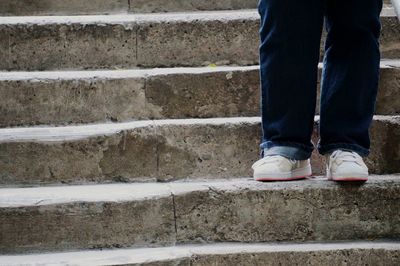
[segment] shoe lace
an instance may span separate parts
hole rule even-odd
[[[331,158],[339,164],[341,164],[344,162],[353,162],[358,164],[361,165],[360,160],[361,160],[361,156],[357,153],[353,151],[337,150],[331,154]]]
[[[278,155],[271,155],[265,157],[253,164],[253,167],[261,166],[261,165],[273,163],[282,163],[283,161],[282,159],[285,157]],[[297,163],[297,160],[290,159],[284,158],[288,160],[284,160],[287,162],[288,162],[293,165]]]

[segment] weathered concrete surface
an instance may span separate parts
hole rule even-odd
[[[380,46],[381,54],[383,58],[399,58],[400,56],[399,51],[400,53],[400,41],[399,43],[400,35],[400,24],[398,18],[395,16],[387,16],[381,18],[382,28],[380,39]]]
[[[64,1],[62,0],[2,0],[0,3],[0,16],[20,16],[43,15],[70,15],[101,14],[126,13],[128,12],[137,13],[169,12],[190,11],[223,10],[252,9],[257,8],[258,0],[204,0],[200,1],[196,0],[85,0],[87,1],[75,0]]]
[[[315,240],[319,241],[385,239],[396,240],[400,238],[400,205],[398,204],[400,192],[400,176],[372,176],[368,182],[362,185],[341,185],[322,179],[282,183],[261,183],[248,179],[219,180],[215,181],[132,184],[122,184],[0,189],[0,253],[18,253],[30,251],[63,250],[90,248],[162,245],[170,245],[175,243],[226,242],[291,241]]]
[[[399,250],[393,250],[388,251],[384,250],[360,250],[356,249],[350,250],[318,251],[297,253],[289,251],[284,252],[268,253],[246,254],[239,254],[199,256],[194,259],[191,265],[249,265],[247,264],[262,266],[289,265],[325,265],[329,266],[344,265],[355,265],[359,266],[366,265],[389,265],[393,266],[398,265],[400,261],[398,258]]]
[[[229,118],[141,121],[127,123],[45,128],[14,128],[0,130],[0,183],[4,185],[20,184],[123,181],[154,180],[164,181],[187,178],[232,178],[252,175],[251,165],[259,158],[260,126],[260,118]],[[371,154],[367,161],[371,173],[393,173],[400,172],[399,164],[400,152],[400,116],[376,116],[371,129]],[[323,158],[314,154],[312,159],[314,174],[324,174]]]
[[[120,68],[127,68],[140,66],[147,67],[202,66],[211,64],[224,65],[253,65],[258,63],[259,57],[258,51],[259,39],[259,13],[254,10],[243,10],[239,11],[220,11],[158,14],[62,17],[1,17],[0,22],[0,70],[34,70]],[[384,58],[399,57],[398,39],[400,35],[398,26],[394,24],[396,20],[394,16],[382,16],[383,28],[381,45]]]
[[[39,72],[29,73],[23,78],[21,72],[14,72],[16,79],[2,79],[2,76],[6,76],[10,73],[3,72],[0,76],[0,114],[1,112],[0,123],[1,127],[44,124],[62,124],[117,121],[125,121],[133,119],[154,117],[152,110],[157,110],[157,106],[153,108],[146,103],[145,92],[145,78],[134,74],[115,77],[111,74],[106,76],[102,71],[94,72],[88,77],[85,72],[70,72],[61,73],[45,73]],[[113,71],[117,73],[121,71]]]
[[[199,245],[182,245],[170,247],[90,251],[29,255],[0,256],[1,261],[8,266],[25,265],[57,265],[61,264],[74,265],[154,265],[158,266],[165,265],[183,266],[198,265],[291,265],[337,265],[348,264],[357,266],[374,265],[398,265],[400,261],[398,256],[400,249],[398,242],[342,242],[338,243],[332,243],[270,244],[238,244],[226,243]]]
[[[178,242],[220,242],[243,241],[247,242],[262,241],[292,241],[319,240],[373,239],[378,238],[399,239],[400,231],[399,178],[395,177],[389,180],[382,177],[384,181],[379,181],[379,177],[363,185],[356,185],[352,184],[340,185],[324,181],[310,181],[262,184],[254,182],[221,184],[210,184],[209,189],[205,190],[188,192],[174,191]]]
[[[60,124],[117,121],[124,121],[135,119],[209,117],[244,116],[259,115],[259,83],[258,66],[251,67],[185,68],[173,68],[167,69],[100,71],[29,73],[14,72],[10,73],[6,72],[0,73],[0,127],[42,124]]]
[[[69,1],[61,0],[2,0],[0,3],[0,16],[18,16],[41,15],[69,15],[92,14],[106,14],[123,12],[127,12],[129,9],[129,0],[88,0],[84,1],[80,0],[67,0]]]
[[[134,119],[198,118],[248,116],[260,116],[260,95],[259,66],[248,66],[246,67],[223,67],[181,68],[99,71],[34,72],[0,72],[0,127],[52,124],[63,125],[74,123],[84,123],[114,121],[122,122]],[[397,95],[400,88],[400,64],[398,60],[382,62],[380,86],[375,113],[381,115],[395,115],[400,114],[400,99]]]
[[[55,17],[56,23],[45,23],[46,19],[39,17],[36,22],[28,23],[18,23],[18,17],[15,21],[19,24],[0,24],[0,46],[2,49],[0,53],[0,68],[8,70],[16,69],[23,70],[68,69],[71,68],[110,68],[135,65],[136,59],[136,26],[130,25],[83,23],[77,21],[79,17]],[[66,19],[64,23],[58,23],[57,18]],[[42,19],[44,24],[39,24]],[[127,27],[133,27],[128,30]]]
[[[252,65],[258,62],[258,45],[259,15],[254,11],[237,11],[223,12],[192,13],[197,16],[197,20],[193,15],[193,20],[188,21],[180,20],[175,14],[152,16],[147,16],[142,22],[139,28],[137,37],[138,41],[138,66],[147,67],[159,66],[163,67],[174,66],[189,66],[214,64],[221,65]],[[191,15],[183,13],[188,19]]]
[[[192,11],[215,10],[226,10],[249,9],[253,9],[257,8],[258,0],[203,0],[201,1],[195,0],[143,0],[132,0],[131,2],[130,11],[135,13],[142,12],[140,13],[157,12],[167,12]]]
[[[204,0],[200,1],[196,0],[88,0],[84,1],[76,0],[69,0],[68,2],[60,0],[2,0],[0,3],[0,16],[17,15],[66,15],[89,14],[107,14],[119,12],[149,13],[154,12],[169,12],[211,10],[225,10],[248,9],[253,9],[257,8],[258,0]],[[384,0],[384,4],[385,8],[391,7],[390,0]]]
[[[65,187],[20,189],[2,189],[0,204],[0,253],[7,253],[50,250],[63,250],[84,248],[119,247],[137,245],[156,245],[175,244],[175,228],[173,210],[173,202],[168,189],[156,188],[152,191],[146,191],[147,185],[126,186],[116,185],[102,186]]]

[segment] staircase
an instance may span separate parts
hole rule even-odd
[[[337,184],[323,179],[324,159],[316,154],[311,157],[315,178],[298,182],[258,183],[251,180],[251,164],[258,159],[260,135],[259,101],[258,26],[257,0],[86,0],[36,0],[0,0],[0,210],[0,265],[331,265],[400,265],[400,25],[390,4],[386,3],[382,13],[381,76],[376,113],[371,130],[372,151],[367,161],[372,176],[366,184]]]

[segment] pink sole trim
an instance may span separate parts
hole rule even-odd
[[[259,181],[291,181],[305,179],[312,176],[313,175],[306,175],[308,176],[303,176],[288,178],[257,178],[254,180]]]
[[[348,182],[352,182],[356,181],[361,182],[368,181],[368,178],[358,177],[346,177],[342,178],[331,178],[331,180],[341,182],[341,181],[346,182],[346,181]]]

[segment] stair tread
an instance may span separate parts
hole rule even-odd
[[[47,71],[0,71],[0,81],[31,80],[32,82],[36,82],[40,80],[69,80],[94,78],[103,79],[116,79],[140,77],[146,77],[156,75],[183,74],[187,73],[190,74],[197,74],[217,72],[238,71],[246,71],[259,69],[259,65],[243,66],[224,66],[187,67],[177,67],[155,68],[115,69],[117,70],[69,70]],[[400,68],[400,59],[382,59],[380,65],[381,68]],[[319,67],[322,68],[322,63],[319,63]]]
[[[345,242],[303,243],[223,243],[211,244],[189,245],[181,245],[168,247],[146,248],[130,248],[118,249],[88,250],[68,252],[37,254],[13,255],[0,256],[0,260],[7,265],[17,265],[26,263],[43,265],[52,264],[83,265],[109,265],[112,263],[114,265],[132,263],[146,263],[167,260],[175,260],[181,258],[189,258],[196,255],[219,255],[259,253],[296,252],[330,251],[357,250],[379,249],[390,250],[400,250],[400,242],[396,241],[343,241]]]
[[[179,119],[144,120],[127,122],[113,123],[86,124],[82,125],[54,126],[14,127],[16,128],[0,128],[0,143],[5,142],[12,142],[19,141],[24,142],[28,141],[49,142],[53,142],[79,140],[90,137],[111,135],[122,131],[145,127],[158,126],[164,126],[169,125],[173,126],[190,125],[213,125],[236,124],[247,123],[254,124],[262,122],[260,117],[222,117],[218,118],[201,118]],[[373,120],[386,121],[393,123],[400,123],[400,115],[375,115]],[[319,120],[319,116],[315,116],[315,120]]]
[[[260,191],[283,190],[326,189],[337,189],[342,185],[334,182],[329,182],[326,178],[318,176],[307,180],[292,182],[280,182],[264,183],[256,182],[251,178],[218,179],[210,180],[193,180],[179,181],[167,183],[123,183],[84,185],[57,186],[41,187],[0,188],[0,208],[9,208],[39,206],[58,204],[65,204],[77,202],[121,202],[147,200],[168,197],[172,195],[180,195],[188,193],[212,190],[228,191],[233,193],[242,191],[253,190]],[[371,175],[369,179],[362,187],[368,188],[377,187],[400,186],[400,175]]]
[[[82,24],[94,24],[99,23],[116,24],[120,24],[124,22],[130,23],[135,22],[152,22],[175,21],[213,20],[249,19],[259,19],[259,15],[257,9],[243,9],[241,10],[204,11],[178,12],[159,13],[137,14],[124,14],[102,15],[92,15],[70,16],[14,16],[0,17],[0,25],[3,24],[15,25],[20,24],[35,24],[39,25],[54,24],[73,24],[77,23]]]
[[[207,11],[172,12],[160,13],[126,14],[98,15],[65,16],[10,16],[0,17],[0,25],[4,24],[8,25],[31,24],[41,25],[52,24],[95,24],[99,23],[114,24],[150,22],[191,21],[200,21],[217,20],[221,21],[228,20],[241,20],[243,19],[258,20],[259,16],[257,9],[243,9],[239,10],[229,10]],[[380,17],[394,17],[395,15],[391,8],[385,8]]]

